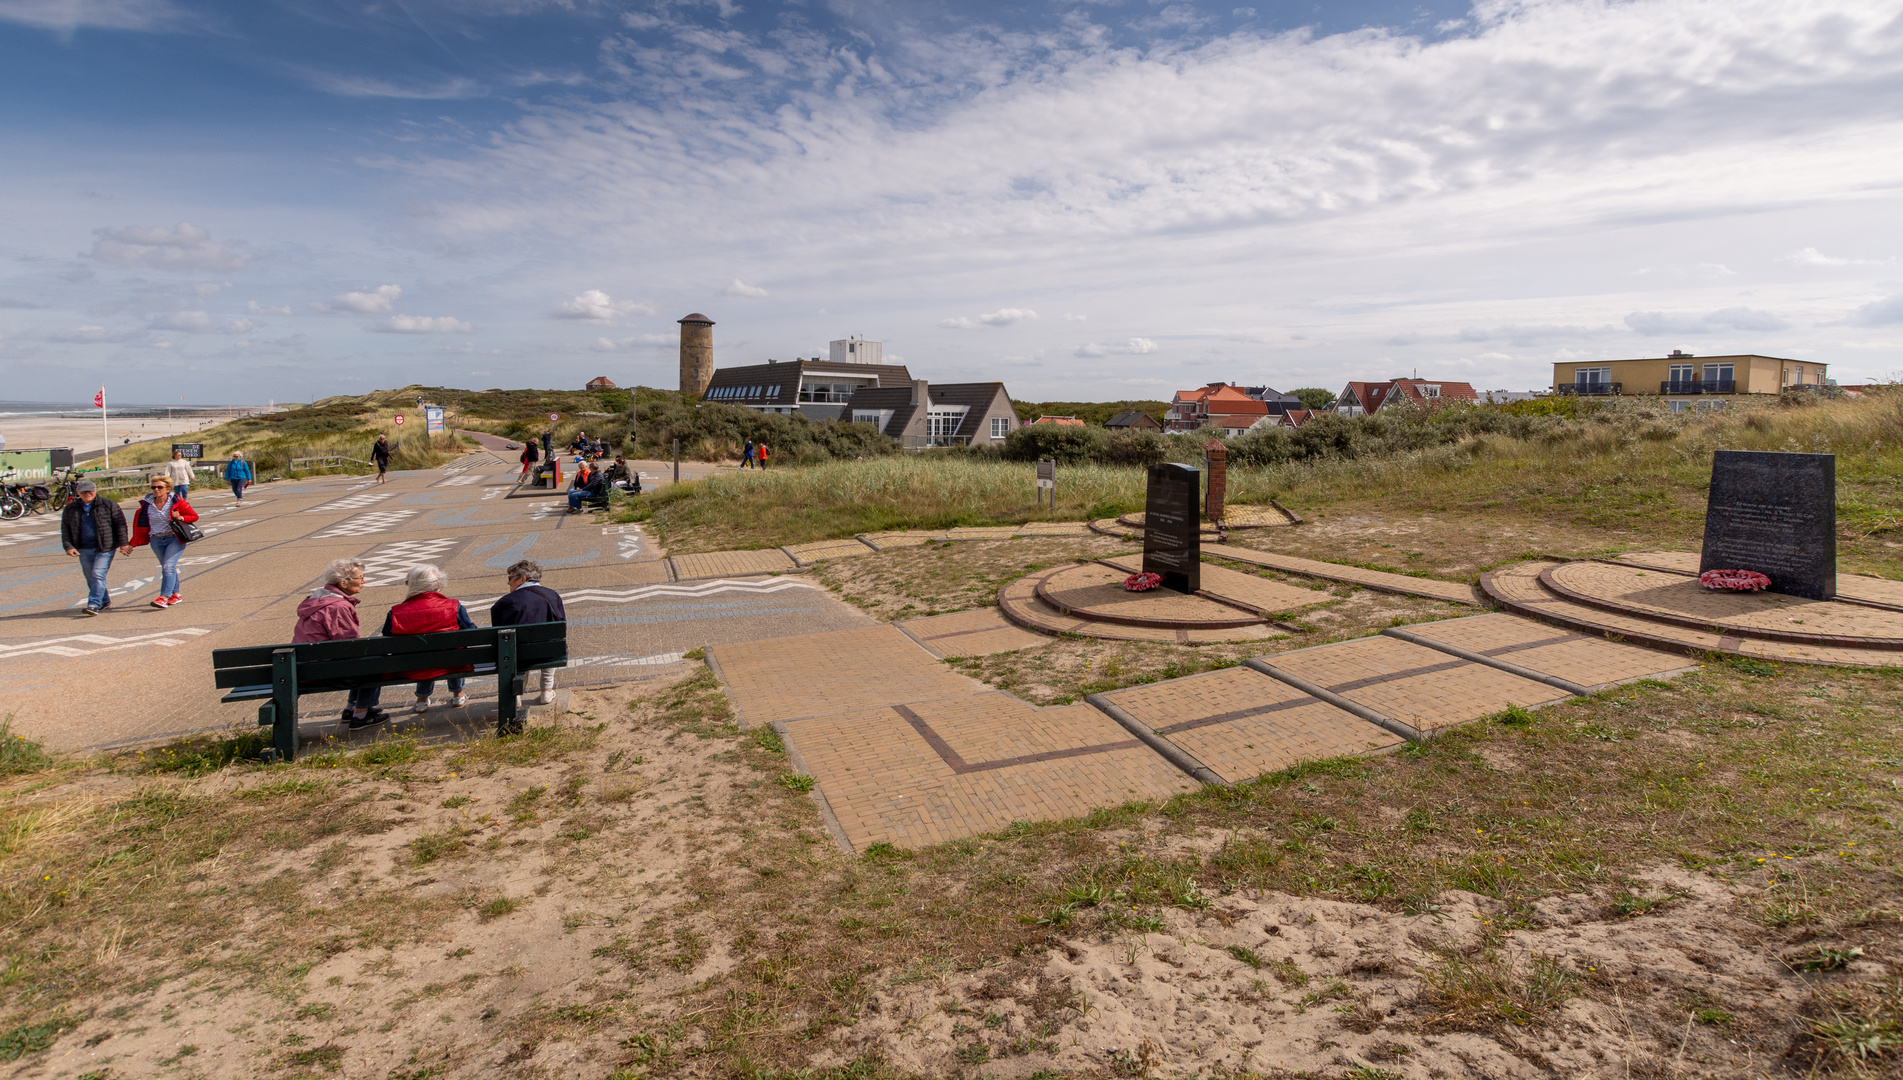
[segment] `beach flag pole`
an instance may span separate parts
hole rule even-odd
[[[103,383],[95,399],[94,404],[101,409],[102,423],[102,450],[103,468],[110,469],[110,439],[105,398],[105,389]]]

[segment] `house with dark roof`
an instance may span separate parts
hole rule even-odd
[[[841,419],[853,395],[868,388],[910,387],[912,381],[906,366],[798,359],[787,362],[769,361],[763,364],[717,369],[702,400],[791,415],[801,415],[816,421]]]
[[[907,449],[954,445],[1002,445],[1006,437],[1020,425],[1015,410],[1003,383],[995,382],[932,385],[925,380],[912,380],[908,385],[867,387],[853,394],[841,419],[872,425]]]
[[[1245,388],[1218,382],[1193,390],[1175,392],[1166,417],[1166,430],[1174,433],[1195,431],[1206,426],[1218,427],[1238,435],[1269,414],[1268,405],[1250,395]]]
[[[1105,428],[1112,430],[1145,430],[1159,433],[1162,429],[1161,425],[1149,414],[1139,411],[1126,411],[1117,414],[1105,423]]]

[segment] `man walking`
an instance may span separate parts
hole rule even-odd
[[[539,460],[539,451],[535,439],[528,439],[525,444],[521,457],[523,467],[518,483],[526,481],[531,477]]]
[[[751,438],[748,438],[744,441],[742,462],[740,467],[744,469],[752,467],[754,463],[755,453],[755,444]]]
[[[107,574],[116,550],[129,553],[129,531],[124,513],[112,499],[98,495],[96,484],[89,480],[79,480],[75,486],[76,501],[69,502],[62,512],[61,527],[62,543],[68,556],[76,556],[87,583],[88,595],[84,612],[85,616],[95,616],[110,607]]]
[[[540,584],[542,570],[536,562],[524,559],[510,565],[506,571],[509,592],[495,602],[491,609],[492,627],[566,621],[565,609],[559,593]],[[539,680],[539,695],[534,702],[545,706],[554,702],[555,669],[544,669],[534,674]]]
[[[175,450],[170,461],[165,464],[165,474],[172,484],[173,490],[178,498],[183,499],[187,497],[190,484],[193,478],[193,470],[190,461],[184,459],[182,451]]]
[[[391,457],[391,451],[385,436],[380,434],[377,438],[372,450],[372,459],[378,469],[377,484],[387,483],[387,470]]]

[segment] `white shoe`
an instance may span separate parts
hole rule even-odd
[[[450,706],[459,708],[464,707],[467,703],[467,692],[456,692],[451,701]]]
[[[544,705],[553,705],[555,695],[553,691],[544,691],[539,694],[535,700],[535,704]]]
[[[430,706],[430,698],[417,698],[414,702],[411,712],[420,714],[426,712]]]

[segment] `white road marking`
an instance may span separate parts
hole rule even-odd
[[[478,484],[484,479],[481,475],[464,473],[452,476],[431,486],[441,488]]]
[[[644,536],[639,525],[603,526],[603,535],[615,535],[620,537],[617,542],[617,554],[623,559],[629,559],[640,553],[643,549]]]
[[[362,557],[366,586],[402,584],[412,566],[433,561],[458,544],[460,540],[453,538],[432,539],[394,542],[380,546]]]
[[[307,513],[332,512],[342,510],[359,509],[372,506],[383,500],[395,497],[396,492],[364,492],[340,499],[330,503],[303,511]]]
[[[409,518],[417,514],[418,510],[410,509],[367,512],[355,516],[313,535],[313,538],[328,538],[370,535],[388,531],[402,524]]]
[[[67,657],[81,657],[123,649],[156,645],[170,647],[189,643],[193,638],[210,633],[209,629],[182,627],[127,637],[115,637],[98,634],[84,634],[16,645],[0,644],[0,660],[39,654]],[[95,648],[81,648],[90,644]]]

